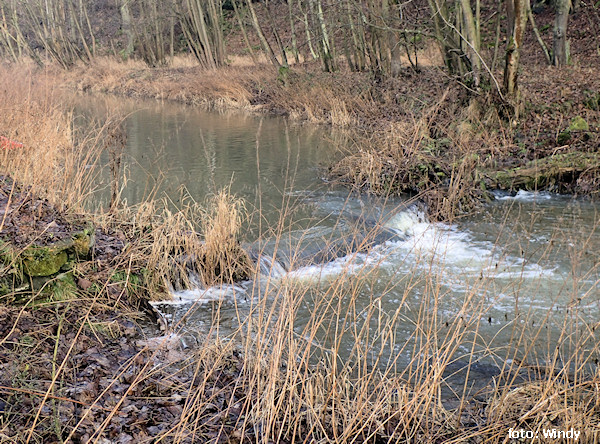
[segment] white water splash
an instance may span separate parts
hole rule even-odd
[[[238,298],[247,296],[247,292],[246,289],[238,285],[224,284],[224,285],[206,288],[198,288],[176,291],[170,291],[171,300],[152,302],[153,305],[183,305],[192,303],[203,304],[214,301],[231,300]]]
[[[424,213],[420,211],[409,209],[394,216],[386,223],[387,227],[400,231],[405,235],[405,240],[398,243],[399,246],[420,258],[429,259],[434,258],[444,264],[460,266],[481,268],[491,258],[491,250],[474,245],[468,241],[467,235],[456,231],[454,227],[438,223],[430,223]]]
[[[553,199],[554,195],[546,191],[533,191],[519,190],[515,196],[510,195],[496,196],[496,200],[501,200],[499,201],[508,200],[512,200],[528,202]]]

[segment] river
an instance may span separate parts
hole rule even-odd
[[[282,314],[285,298],[294,294],[291,321],[295,336],[312,347],[315,362],[326,357],[342,363],[362,361],[370,368],[392,369],[410,379],[436,359],[445,360],[445,374],[452,392],[464,389],[473,394],[508,366],[518,366],[520,374],[526,368],[556,367],[581,368],[594,371],[598,357],[596,328],[600,312],[599,272],[600,250],[597,205],[587,200],[541,192],[496,193],[496,199],[475,213],[448,224],[428,222],[422,207],[400,197],[385,199],[355,194],[323,182],[324,168],[338,155],[331,140],[344,137],[325,128],[292,124],[281,118],[252,116],[238,112],[224,113],[209,112],[181,105],[98,97],[79,107],[102,118],[108,108],[125,113],[128,138],[124,157],[128,180],[122,197],[130,204],[142,201],[155,186],[177,205],[182,185],[198,203],[224,186],[243,199],[253,216],[245,227],[247,247],[256,249],[262,259],[262,273],[253,280],[222,288],[198,288],[172,292],[173,300],[158,305],[179,332],[188,335],[216,334],[229,339],[248,327],[248,319],[264,316],[265,301],[275,308],[271,320]],[[100,186],[99,200],[107,199],[108,175]]]

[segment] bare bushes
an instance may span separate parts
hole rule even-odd
[[[441,153],[445,150],[453,150],[448,146],[452,143],[449,139],[441,140],[431,139],[423,129],[424,122],[420,120],[413,126],[405,125],[398,131],[398,126],[384,133],[366,139],[359,136],[354,138],[361,147],[355,154],[348,155],[330,169],[330,173],[343,182],[364,191],[381,194],[415,193],[428,204],[430,217],[435,220],[450,219],[461,213],[468,211],[480,203],[485,193],[483,177],[477,173],[478,157],[476,153]]]
[[[421,110],[413,110],[406,106],[404,119],[374,131],[356,130],[352,132],[353,145],[342,160],[330,168],[330,174],[344,183],[364,191],[382,195],[389,194],[414,193],[428,204],[430,216],[433,220],[447,220],[473,209],[489,198],[487,191],[488,182],[487,171],[494,167],[496,160],[511,144],[501,138],[502,132],[496,130],[499,120],[483,114],[479,105],[473,102],[464,108],[448,103],[451,91],[447,90],[436,103]],[[493,129],[488,131],[480,121],[485,118]]]

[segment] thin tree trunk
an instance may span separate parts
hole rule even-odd
[[[77,18],[72,4],[69,1],[67,4],[69,8],[70,16],[72,23],[74,27],[72,31],[73,33],[77,30],[78,35],[84,49],[87,57],[90,62],[93,56],[91,51],[86,41],[86,38],[82,29],[80,22]],[[75,40],[75,36],[73,40]]]
[[[347,0],[346,2],[348,21],[352,38],[352,45],[354,57],[354,63],[356,71],[363,71],[365,64],[365,48],[362,40],[358,34],[358,30],[357,30],[352,17],[352,12],[350,2],[350,0]]]
[[[130,57],[133,53],[134,49],[134,36],[132,26],[131,18],[131,14],[129,4],[130,0],[122,0],[121,2],[120,9],[122,25],[123,32],[127,38],[127,42],[126,47],[123,53],[123,57],[126,59]]]
[[[314,49],[312,42],[312,36],[309,23],[308,16],[308,12],[302,11],[305,30],[307,42],[308,47],[313,60],[318,58],[318,57]],[[302,10],[302,4],[301,0],[298,0],[298,4],[300,9]]]
[[[498,0],[498,7],[496,15],[497,15],[496,26],[494,45],[494,49],[492,61],[491,66],[492,73],[495,69],[497,64],[499,51],[500,41],[501,26],[500,24],[503,0]]]
[[[226,54],[224,42],[222,23],[222,12],[220,0],[212,0],[208,2],[209,4],[209,14],[212,39],[215,50],[213,56],[217,65],[220,66],[226,63]],[[219,6],[217,9],[217,2],[219,2]]]
[[[504,89],[508,100],[513,108],[513,114],[518,119],[519,111],[518,74],[520,56],[527,20],[527,0],[507,0],[507,15],[509,22],[508,33],[508,43],[506,51],[506,61],[504,75]]]
[[[87,7],[83,1],[84,0],[80,0],[80,7],[84,17],[85,17],[86,23],[88,30],[91,42],[91,52],[94,57],[96,54],[96,41],[88,14]]]
[[[255,12],[254,8],[252,4],[252,0],[245,0],[251,14],[253,26],[258,36],[264,51],[265,51],[272,64],[278,68],[282,66],[276,57],[272,48],[268,42],[263,32]]]
[[[571,4],[570,0],[556,0],[556,14],[554,26],[553,41],[553,64],[556,66],[564,66],[568,63],[569,53],[567,37],[567,28],[569,12]]]
[[[272,30],[273,36],[279,49],[281,55],[282,65],[287,66],[289,65],[286,52],[280,37],[275,23],[272,17],[270,9],[270,4],[268,0],[265,0],[265,9],[268,21],[270,26]]]
[[[242,19],[238,4],[237,5],[238,0],[231,0],[234,10],[235,16],[241,31],[246,45],[253,62],[256,63],[257,61],[255,53],[249,40],[245,25]]]
[[[481,68],[480,51],[480,42],[478,38],[478,27],[479,17],[474,17],[471,7],[470,0],[460,0],[461,5],[462,19],[467,41],[465,47],[465,53],[469,55],[473,72],[472,74],[473,78],[474,86],[478,87],[480,83]]]
[[[4,40],[4,45],[15,62],[19,61],[19,57],[13,45],[13,40],[15,40],[10,32],[8,28],[8,22],[6,18],[5,9],[4,5],[0,3],[0,10],[2,17],[2,21],[0,22],[0,26],[2,38],[3,42]]]
[[[292,52],[294,56],[295,61],[296,65],[300,63],[299,53],[298,49],[294,18],[293,15],[293,6],[292,4],[293,0],[287,0],[290,28],[291,34]]]

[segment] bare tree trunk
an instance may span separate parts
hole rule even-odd
[[[306,38],[308,47],[313,60],[318,58],[313,46],[312,41],[312,36],[308,16],[308,12],[309,7],[307,5],[306,9],[302,9],[302,0],[298,0],[298,6],[302,13],[305,30]]]
[[[527,20],[527,8],[528,10],[527,0],[507,0],[507,15],[509,23],[508,30],[508,43],[506,51],[506,61],[504,73],[504,90],[509,103],[513,108],[513,114],[518,119],[519,112],[518,73],[520,56]]]
[[[79,20],[83,21],[83,17],[85,17],[87,27],[91,42],[91,52],[94,57],[96,54],[96,41],[89,17],[87,6],[83,0],[80,0],[80,10],[84,16]]]
[[[293,12],[293,0],[287,0],[290,28],[291,34],[292,52],[294,56],[296,64],[300,63],[296,32],[294,19]]]
[[[537,40],[541,47],[545,57],[548,63],[551,64],[552,62],[548,49],[545,43],[542,38],[538,28],[535,22],[533,14],[531,8],[530,2],[528,0],[528,17]]]
[[[473,83],[475,87],[479,87],[480,83],[481,67],[479,31],[479,16],[474,16],[471,7],[470,0],[460,0],[462,15],[466,40],[465,54],[469,54],[469,59],[471,62]],[[479,6],[475,9],[479,10]]]
[[[429,5],[434,22],[435,34],[446,65],[449,73],[462,75],[471,70],[470,61],[463,50],[464,43],[459,31],[462,21],[460,17],[461,8],[457,8],[456,18],[455,16],[456,25],[452,24],[450,12],[445,0],[428,0]]]
[[[265,4],[265,9],[267,18],[270,26],[272,30],[273,36],[279,49],[281,56],[282,65],[287,67],[289,65],[286,54],[284,46],[278,32],[277,27],[272,17],[270,9],[270,4],[268,0],[264,0]]]
[[[220,5],[214,0],[185,0],[184,4],[175,6],[180,19],[181,26],[191,51],[203,67],[213,69],[226,63],[226,57],[222,31],[222,25]]]
[[[553,64],[556,66],[564,66],[568,63],[569,55],[569,51],[567,37],[567,28],[569,12],[571,5],[570,0],[556,0],[556,13],[553,36]]]
[[[359,35],[359,26],[354,24],[354,21],[352,15],[353,13],[350,2],[352,0],[346,0],[347,19],[348,19],[349,26],[352,39],[352,53],[354,56],[354,68],[358,71],[362,71],[365,66],[365,53],[364,36]]]
[[[501,24],[500,26],[502,7],[502,0],[498,0],[498,6],[496,16],[497,14],[496,23],[496,27],[494,43],[494,49],[492,61],[491,66],[491,71],[495,70],[497,64],[500,42]]]
[[[120,9],[121,18],[122,22],[122,28],[123,32],[127,38],[127,42],[126,47],[123,53],[123,57],[126,59],[130,57],[133,53],[134,49],[134,35],[132,27],[130,7],[129,6],[131,0],[121,0]]]
[[[254,51],[248,37],[245,24],[244,23],[239,9],[239,5],[237,4],[238,0],[231,0],[234,10],[235,16],[241,31],[246,45],[253,62],[256,63],[257,61]]]
[[[77,39],[77,35],[79,35],[80,40],[85,51],[87,56],[88,60],[91,60],[93,56],[92,52],[89,46],[86,41],[86,36],[85,36],[81,26],[80,20],[77,19],[73,6],[68,0],[67,4],[69,8],[69,13],[71,22],[74,27],[72,30],[73,36],[73,40]],[[79,15],[83,15],[83,11],[80,10],[81,14]],[[80,2],[80,7],[84,7],[83,6]],[[76,35],[75,30],[78,30]]]
[[[252,4],[252,0],[246,0],[247,5],[251,15],[253,26],[258,36],[264,51],[265,51],[272,64],[278,68],[282,66],[275,55],[273,50],[266,38],[263,32],[255,12],[254,8]]]

